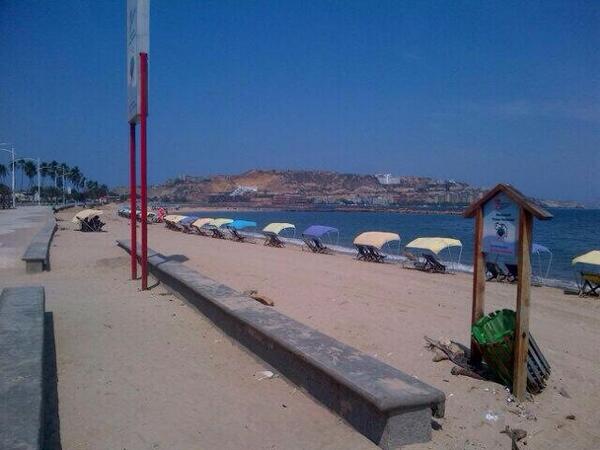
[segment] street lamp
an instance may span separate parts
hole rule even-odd
[[[66,203],[65,198],[65,169],[59,166],[56,167],[52,169],[55,170],[59,170],[61,171],[62,183],[62,190],[63,204],[65,204]],[[40,167],[39,162],[39,158],[38,160],[38,180],[39,178],[39,170],[42,168],[52,168],[52,166],[45,165]]]
[[[15,182],[15,154],[14,147],[12,144],[8,143],[0,143],[0,146],[10,146],[10,150],[1,148],[0,149],[1,150],[11,154],[12,158],[12,172],[11,170],[12,178],[12,202],[13,208],[16,208]]]

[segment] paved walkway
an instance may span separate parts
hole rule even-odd
[[[26,206],[28,207],[19,207],[16,209],[0,210],[0,269],[13,268],[24,266],[21,258],[32,237],[37,233],[52,215],[51,207]]]
[[[145,292],[139,292],[139,282],[129,281],[129,257],[117,247],[112,233],[78,233],[66,219],[59,222],[51,254],[52,272],[25,275],[24,268],[0,269],[3,286],[42,285],[46,290],[46,309],[53,314],[58,372],[58,405],[62,448],[75,450],[136,449],[202,450],[279,449],[367,450],[378,448],[330,412],[281,377],[262,378],[261,372],[271,368],[234,343],[195,310],[159,286]]]

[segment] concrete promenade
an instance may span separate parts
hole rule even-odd
[[[28,206],[26,207],[20,207],[16,209],[0,210],[0,269],[14,269],[25,266],[21,259],[25,250],[33,237],[45,224],[52,215],[52,211],[50,207],[44,206]]]
[[[272,369],[234,343],[197,312],[159,286],[147,292],[139,292],[139,282],[128,280],[129,258],[114,243],[113,233],[82,233],[74,231],[67,212],[63,213],[53,243],[51,272],[27,274],[20,258],[29,240],[44,223],[44,212],[17,211],[12,222],[3,218],[13,231],[11,251],[2,254],[7,267],[0,269],[0,285],[5,286],[42,285],[46,290],[46,310],[53,313],[58,377],[58,404],[61,447],[65,449],[199,449],[373,449],[377,447],[333,414],[281,377],[265,378],[261,372]],[[35,216],[38,226],[23,227]]]

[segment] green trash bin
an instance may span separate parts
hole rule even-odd
[[[472,337],[479,348],[484,360],[506,386],[512,387],[514,362],[513,358],[515,323],[516,325],[516,315],[514,311],[508,309],[504,309],[492,313],[479,319],[472,327]],[[538,393],[545,387],[546,381],[550,374],[550,367],[530,332],[529,339],[527,367],[528,371],[527,387],[529,392]]]

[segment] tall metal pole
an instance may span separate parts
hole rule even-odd
[[[140,182],[141,186],[141,254],[142,290],[146,290],[148,287],[147,246],[147,147],[147,129],[146,125],[147,119],[147,80],[148,73],[147,58],[147,53],[140,53],[140,86],[141,90],[140,141],[141,150],[140,154],[141,176]]]
[[[12,200],[13,208],[16,208],[16,203],[15,182],[15,154],[14,147],[11,147],[12,161]]]
[[[37,182],[38,202],[38,206],[41,205],[41,162],[39,157],[37,160]]]
[[[135,123],[130,123],[130,235],[131,249],[130,253],[131,263],[131,279],[134,280],[137,278],[137,241],[136,230],[137,226],[136,219],[137,200],[136,177],[136,127]]]

